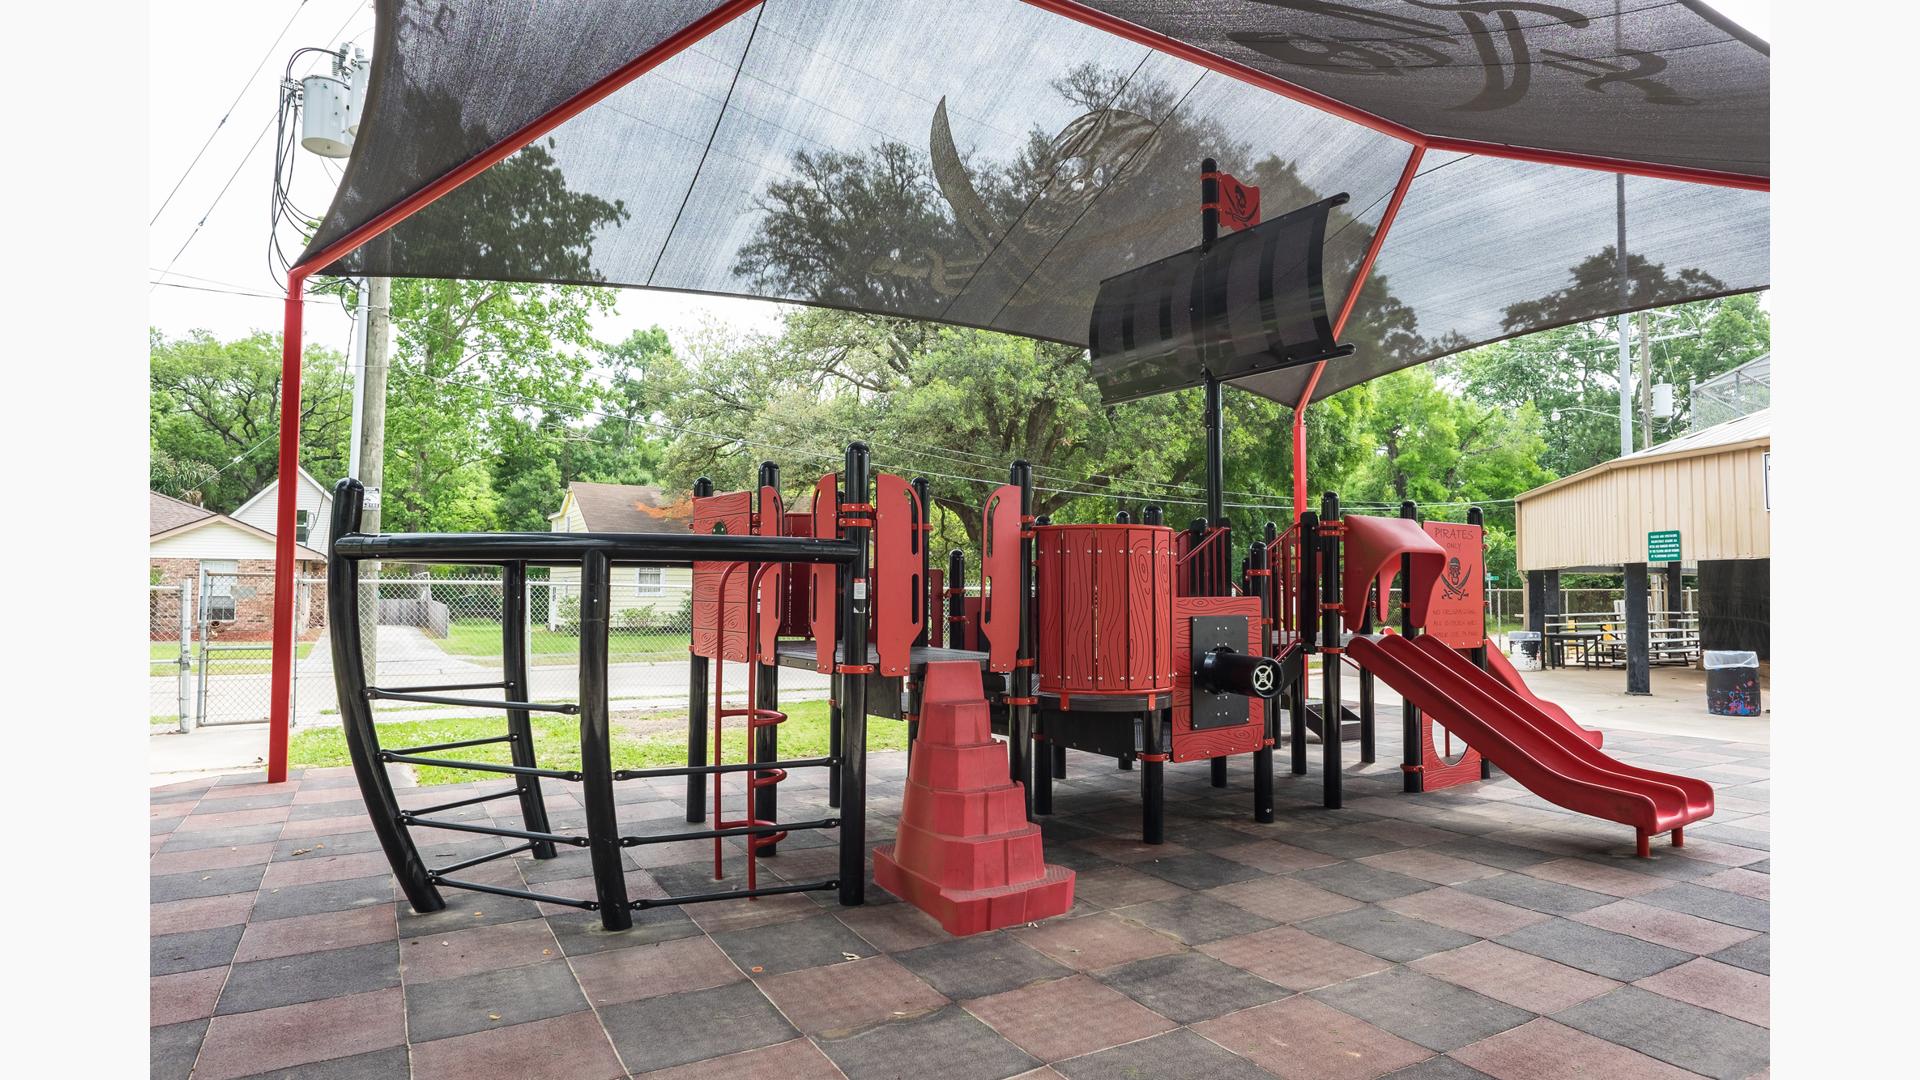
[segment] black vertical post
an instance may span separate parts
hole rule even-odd
[[[1264,721],[1261,745],[1254,755],[1254,821],[1270,824],[1275,818],[1273,793],[1274,777],[1274,747],[1279,727],[1277,720],[1278,696],[1260,702]],[[1249,547],[1246,564],[1249,571],[1265,571],[1265,573],[1249,573],[1246,588],[1257,593],[1260,600],[1260,655],[1273,656],[1271,628],[1276,620],[1271,585],[1271,561],[1268,543],[1256,542]]]
[[[1290,705],[1290,772],[1295,775],[1305,775],[1307,771],[1306,720],[1310,681],[1305,658],[1318,651],[1319,593],[1318,569],[1322,539],[1319,535],[1319,518],[1314,512],[1308,510],[1297,521],[1299,557],[1296,624],[1301,638],[1302,662]]]
[[[708,740],[710,667],[708,658],[690,651],[689,670],[688,759],[689,767],[705,766],[709,753]],[[687,822],[702,822],[706,816],[706,776],[695,774],[687,777],[686,818]],[[712,480],[701,476],[693,483],[694,498],[710,497],[713,492]]]
[[[1422,770],[1424,763],[1422,729],[1419,710],[1411,701],[1403,699],[1402,715],[1403,765],[1403,791],[1416,794],[1424,789]],[[1411,639],[1419,629],[1413,625],[1411,604],[1407,602],[1411,589],[1411,555],[1402,555],[1399,579],[1402,584],[1401,633]],[[1414,501],[1406,500],[1401,503],[1399,517],[1409,520],[1418,520]]]
[[[1627,667],[1627,693],[1631,695],[1650,695],[1650,649],[1648,612],[1649,570],[1647,562],[1625,564],[1625,624]]]
[[[441,910],[447,905],[429,876],[403,821],[385,766],[381,761],[378,734],[372,719],[361,638],[359,562],[330,551],[327,569],[328,621],[338,703],[353,770],[375,834],[413,910],[423,914]],[[334,540],[360,531],[364,490],[357,480],[347,479],[335,486],[329,536]]]
[[[1116,511],[1115,518],[1115,523],[1124,525],[1131,523],[1132,517],[1130,512],[1124,509]]]
[[[1544,571],[1545,605],[1545,617],[1548,622],[1556,622],[1563,613],[1561,581],[1561,571],[1557,569]]]
[[[1064,779],[1066,775],[1066,743],[1049,738],[1049,747],[1051,754],[1051,773],[1053,779]],[[1029,617],[1037,634],[1038,618],[1037,585],[1029,610]],[[1037,519],[1036,525],[1050,525],[1051,521],[1049,516],[1043,515]]]
[[[613,790],[608,683],[611,572],[609,558],[604,551],[589,550],[582,556],[580,616],[579,697],[582,790],[594,880],[603,927],[609,931],[626,930],[631,924]]]
[[[752,670],[756,688],[753,706],[760,709],[777,710],[779,702],[778,663],[753,664]],[[755,791],[752,816],[759,821],[774,822],[779,820],[779,784],[767,783]],[[778,725],[768,724],[755,731],[753,761],[779,761]],[[755,498],[759,499],[759,490],[771,487],[778,492],[780,485],[780,469],[773,461],[762,461],[758,470]],[[781,611],[780,596],[761,598],[749,597],[749,603],[764,600],[759,618],[778,621]],[[777,844],[768,842],[758,850],[761,857],[772,857],[778,855]],[[778,513],[778,502],[773,505],[760,504],[758,508],[761,515]],[[752,565],[746,568],[749,574],[756,574],[759,567]],[[767,780],[768,774],[754,773],[756,779]],[[777,533],[782,522],[773,524]]]
[[[1034,650],[1034,630],[1031,615],[1033,545],[1032,522],[1032,467],[1026,460],[1015,460],[1010,469],[1010,483],[1019,486],[1021,524],[1016,592],[1019,623],[1017,659],[1010,683],[1012,703],[1009,709],[1010,774],[1014,780],[1022,784],[1026,797],[1028,820],[1034,820],[1033,785],[1034,780],[1033,707],[1035,688],[1033,664]]]
[[[1526,627],[1530,632],[1541,633],[1545,628],[1547,607],[1546,596],[1546,572],[1541,570],[1534,570],[1525,572],[1526,586]]]
[[[1675,615],[1683,614],[1685,610],[1685,602],[1682,563],[1678,561],[1672,561],[1664,565],[1665,599],[1666,611]]]
[[[1159,526],[1163,524],[1163,510],[1157,505],[1148,505],[1143,510],[1143,524],[1151,526]]]
[[[1323,682],[1321,732],[1323,746],[1324,792],[1323,806],[1335,810],[1343,805],[1342,716],[1341,680],[1342,652],[1340,636],[1341,621],[1338,609],[1341,594],[1340,570],[1341,544],[1336,536],[1323,536],[1321,545],[1322,669]],[[1340,513],[1338,497],[1331,491],[1323,494],[1321,517],[1323,528],[1338,522]]]
[[[831,660],[832,670],[829,675],[829,755],[835,762],[829,767],[828,784],[828,802],[830,807],[839,808],[842,804],[842,776],[844,759],[844,718],[846,678],[839,670],[845,648],[844,630],[835,634],[838,642],[836,656]],[[835,596],[832,601],[837,626],[844,622],[848,575],[843,569],[835,575]],[[844,486],[836,487],[836,505],[844,505],[847,501]]]
[[[839,637],[844,649],[842,666],[856,669],[840,678],[842,744],[839,902],[845,907],[863,904],[866,879],[866,837],[867,689],[870,552],[870,526],[853,524],[843,531],[855,550],[854,560],[844,570]],[[865,442],[850,442],[845,455],[845,494],[853,504],[871,504],[869,452]],[[870,511],[854,511],[856,519],[871,520]]]
[[[528,670],[527,611],[527,567],[523,561],[504,564],[502,579],[502,637],[503,675],[507,701],[532,701]],[[525,830],[535,832],[551,832],[539,777],[524,775],[518,778],[519,799]],[[511,757],[514,765],[525,768],[536,767],[529,710],[513,708],[506,713],[508,733],[512,736]],[[552,841],[535,841],[532,850],[535,859],[552,859],[556,854]]]
[[[1359,674],[1360,758],[1363,763],[1372,764],[1376,759],[1375,689],[1373,673],[1363,668]],[[1366,604],[1358,632],[1362,634],[1371,634],[1374,630],[1375,599],[1379,585],[1375,582],[1369,585]]]
[[[930,544],[932,536],[930,483],[924,476],[912,480],[918,511],[916,534],[916,545],[920,553],[920,571],[921,593],[917,606],[920,616],[920,631],[914,642],[915,646],[925,647],[930,644],[930,627],[941,607],[940,599],[932,595],[931,559]]]
[[[1032,804],[1035,815],[1050,815],[1053,811],[1053,781],[1064,776],[1064,745],[1051,740],[1048,733],[1040,730],[1037,704],[1034,708],[1035,724],[1032,775],[1033,795]],[[1030,592],[1025,595],[1026,602],[1023,612],[1023,623],[1037,625],[1036,596]],[[1033,522],[1034,527],[1050,525],[1050,515],[1040,515]]]
[[[945,585],[947,590],[946,605],[946,617],[949,625],[946,637],[949,647],[959,649],[972,643],[962,641],[961,629],[965,624],[965,563],[963,551],[953,548],[948,554],[948,562]]]

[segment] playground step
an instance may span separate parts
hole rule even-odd
[[[881,887],[933,916],[951,935],[962,936],[1036,921],[1065,913],[1073,903],[1074,871],[1050,864],[1041,879],[1015,886],[972,890],[944,888],[905,869],[894,860],[891,845],[875,849],[874,880]]]
[[[950,835],[983,835],[1008,833],[1026,824],[1023,787],[1008,781],[996,787],[971,790],[945,790],[909,783],[917,789],[915,798],[904,800],[902,821],[939,833]]]
[[[1343,705],[1341,709],[1342,722],[1341,737],[1343,741],[1358,740],[1361,734],[1361,723],[1358,714],[1353,710]],[[1305,711],[1307,728],[1315,737],[1323,737],[1322,702],[1309,702]]]
[[[941,834],[902,822],[895,839],[893,859],[903,867],[946,888],[974,890],[1025,884],[1040,880],[1046,873],[1039,827],[1030,824],[1012,832],[986,836]]]

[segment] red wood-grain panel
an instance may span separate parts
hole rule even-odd
[[[832,673],[837,642],[838,568],[831,564],[816,564],[812,567],[808,599],[810,628],[816,644],[816,669],[822,673]],[[811,536],[822,539],[839,539],[837,474],[827,473],[816,482],[812,511]]]
[[[1174,686],[1171,719],[1172,761],[1181,762],[1260,750],[1265,738],[1265,703],[1258,699],[1249,699],[1249,720],[1245,725],[1197,730],[1192,727],[1191,704],[1192,691],[1191,652],[1191,618],[1198,616],[1246,616],[1248,621],[1247,648],[1252,653],[1260,650],[1259,629],[1260,600],[1256,597],[1177,597],[1173,602],[1171,647],[1174,658]]]
[[[771,563],[757,571],[759,588],[753,600],[758,636],[753,642],[756,663],[775,664],[785,590],[784,584],[788,568],[785,563]],[[768,485],[759,489],[758,513],[755,519],[755,526],[758,536],[782,536],[786,515],[778,490]]]
[[[745,568],[727,575],[734,563],[721,561],[696,561],[693,566],[692,651],[709,659],[747,660],[748,576]],[[749,535],[752,528],[752,493],[741,491],[694,499],[692,530],[697,534]]]
[[[923,590],[921,546],[926,536],[917,529],[920,517],[917,496],[909,483],[897,475],[882,473],[876,479],[875,512],[873,627],[880,675],[897,676],[908,674],[912,644],[919,634]]]
[[[1020,487],[1010,484],[998,488],[986,499],[983,528],[982,581],[983,602],[979,628],[989,655],[987,668],[997,672],[1012,672],[1019,646],[1019,607],[1025,600],[1019,595],[1020,521]]]

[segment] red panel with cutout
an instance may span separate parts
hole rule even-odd
[[[918,529],[920,514],[916,492],[904,478],[883,472],[876,477],[873,630],[879,675],[897,676],[909,673],[912,646],[924,622],[924,589],[921,550],[926,535]]]
[[[832,673],[837,643],[838,566],[823,563],[812,566],[808,591],[809,623],[816,646],[816,669],[822,673]],[[817,480],[813,502],[811,536],[821,539],[839,539],[837,474],[829,473]]]
[[[743,661],[748,660],[748,575],[744,569],[728,574],[732,561],[696,561],[693,566],[692,645],[694,654],[712,659]],[[693,499],[693,531],[697,534],[749,535],[752,530],[752,492],[735,492]]]
[[[982,609],[978,626],[988,654],[988,669],[997,672],[1010,672],[1014,669],[1019,643],[1020,568],[1021,494],[1018,485],[1008,484],[997,489],[986,499],[983,525],[982,582]]]

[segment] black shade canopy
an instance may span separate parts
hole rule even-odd
[[[308,259],[658,47],[674,55],[329,268],[334,273],[598,283],[760,297],[957,323],[1085,346],[1099,283],[1192,247],[1197,234],[1194,168],[1203,156],[1262,191],[1269,217],[1347,192],[1324,222],[1325,307],[1340,311],[1418,138],[1426,153],[1341,336],[1360,351],[1327,367],[1314,396],[1490,340],[1620,311],[1765,287],[1768,279],[1768,194],[1734,178],[1767,174],[1767,53],[1701,5],[1653,0],[1525,2],[1254,0],[1072,4],[1013,1],[777,0],[726,7],[732,19],[689,44],[675,37],[714,11],[716,0],[575,0],[562,4],[501,0],[380,0],[370,88],[354,154]],[[1239,379],[1240,386],[1293,404],[1307,385],[1305,369],[1287,367]],[[1558,153],[1647,163],[1626,176],[1547,163]],[[1257,82],[1270,76],[1327,97],[1309,102]],[[1117,33],[1102,14],[1138,25]]]

